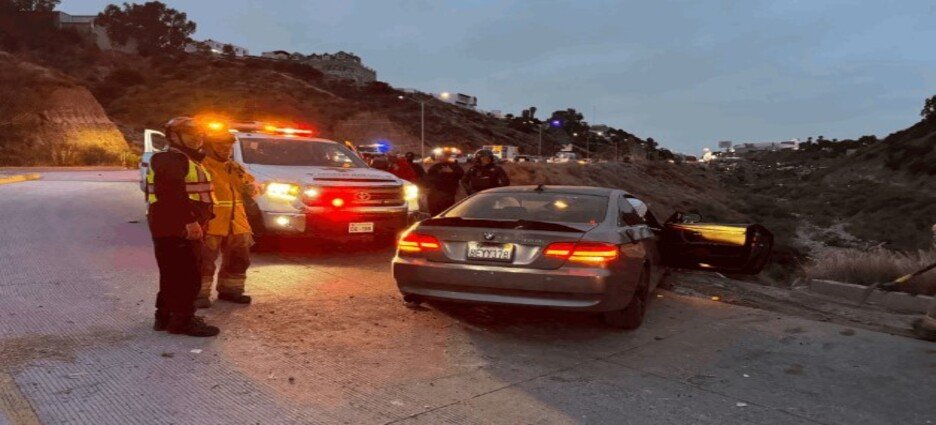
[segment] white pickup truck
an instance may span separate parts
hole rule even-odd
[[[318,237],[342,240],[350,240],[370,236],[388,241],[396,237],[418,214],[418,190],[416,185],[398,178],[390,173],[370,168],[353,152],[340,143],[324,139],[308,137],[300,130],[278,128],[272,131],[271,127],[253,123],[244,126],[230,125],[235,140],[232,158],[251,173],[262,187],[262,195],[247,203],[247,212],[255,235],[261,236],[269,234]],[[144,133],[144,153],[141,159],[140,170],[145,192],[145,179],[151,155],[167,146],[163,133],[147,129]]]

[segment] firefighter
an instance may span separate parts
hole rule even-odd
[[[454,204],[459,182],[464,175],[464,171],[451,156],[451,151],[445,150],[437,156],[435,164],[431,166],[427,172],[426,181],[428,210],[432,216],[437,215]]]
[[[252,232],[245,209],[245,200],[257,196],[260,192],[253,177],[238,164],[231,159],[234,137],[231,133],[223,130],[208,133],[205,146],[206,156],[202,163],[212,176],[216,203],[214,208],[215,216],[209,223],[202,246],[201,279],[200,291],[195,304],[197,308],[208,308],[211,304],[210,298],[216,270],[218,271],[217,282],[218,299],[239,304],[248,304],[252,301],[249,295],[244,294],[246,271],[250,264],[250,248],[253,243]],[[221,256],[221,268],[216,268],[216,259]]]
[[[387,157],[389,164],[387,171],[393,174],[397,177],[410,182],[417,182],[417,177],[416,172],[413,167],[411,162],[400,156],[395,153],[388,153]]]
[[[156,260],[159,270],[159,291],[157,295],[154,330],[160,331],[167,330],[171,333],[202,337],[216,336],[220,328],[206,324],[200,317],[195,316],[195,300],[199,290],[201,241],[204,235],[204,228],[213,216],[213,192],[210,174],[198,163],[204,158],[203,147],[204,133],[191,117],[177,117],[166,123],[165,134],[171,146],[167,151],[154,154],[151,159],[147,175],[148,224],[152,235]]]
[[[475,155],[475,163],[464,175],[462,179],[462,183],[466,191],[470,195],[488,189],[498,187],[509,186],[509,179],[504,169],[495,163],[495,157],[492,151],[487,149],[481,149]]]

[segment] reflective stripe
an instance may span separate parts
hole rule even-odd
[[[188,198],[194,201],[214,204],[216,201],[214,194],[211,176],[203,166],[189,159],[188,164],[188,171],[185,177],[186,191]],[[147,198],[150,205],[158,201],[155,192],[155,173],[152,167],[148,167],[147,178]]]

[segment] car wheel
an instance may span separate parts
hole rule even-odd
[[[611,311],[603,313],[604,322],[610,325],[619,328],[631,330],[637,328],[641,325],[644,318],[649,297],[649,275],[646,269],[642,271],[635,293],[626,307],[621,310]]]

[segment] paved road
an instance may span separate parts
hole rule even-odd
[[[830,424],[926,424],[936,422],[936,344],[662,292],[657,295],[644,327],[631,333],[608,329],[592,316],[536,310],[439,305],[414,312],[403,307],[387,270],[391,251],[329,244],[256,256],[248,284],[256,304],[247,307],[218,304],[207,312],[208,319],[223,326],[222,337],[197,339],[150,331],[156,274],[134,172],[50,172],[42,180],[0,187],[0,424],[74,424],[439,423]]]

